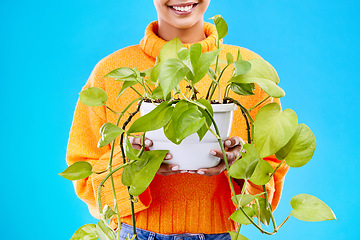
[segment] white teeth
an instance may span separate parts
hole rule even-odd
[[[193,5],[189,5],[191,6],[181,7],[173,6],[174,9],[178,11],[186,12],[190,11],[193,7]]]

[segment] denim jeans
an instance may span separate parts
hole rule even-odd
[[[137,235],[139,240],[229,240],[231,239],[229,233],[215,234],[191,234],[187,233],[183,234],[169,234],[171,235],[160,234],[137,228]],[[130,240],[133,235],[133,231],[132,226],[122,223],[121,224],[120,236],[121,240],[125,240],[128,234],[129,234],[130,238]]]

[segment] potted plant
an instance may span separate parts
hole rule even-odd
[[[221,15],[212,17],[218,32],[218,50],[202,53],[200,44],[193,44],[189,49],[184,48],[180,40],[176,38],[165,44],[161,50],[154,67],[141,72],[134,68],[121,67],[105,75],[123,83],[118,95],[130,88],[140,96],[119,113],[106,106],[107,94],[103,89],[92,87],[80,92],[80,101],[87,106],[105,106],[118,116],[116,124],[106,123],[101,127],[98,148],[111,144],[111,152],[106,176],[98,187],[98,203],[101,219],[98,224],[87,224],[77,230],[72,239],[119,239],[119,233],[111,229],[107,221],[114,216],[120,221],[119,211],[116,204],[112,210],[108,205],[102,207],[101,196],[101,185],[110,178],[114,194],[113,174],[122,169],[122,183],[128,187],[132,209],[132,216],[134,216],[134,201],[150,184],[168,151],[175,151],[188,141],[187,147],[195,142],[205,145],[205,150],[199,152],[201,156],[194,156],[195,152],[189,150],[192,156],[181,156],[178,163],[182,169],[198,169],[200,165],[192,166],[184,164],[184,159],[200,159],[203,154],[206,161],[209,150],[215,147],[210,141],[214,141],[222,151],[232,193],[232,200],[238,209],[229,217],[239,224],[238,232],[230,232],[232,239],[247,239],[239,233],[241,225],[251,224],[265,234],[271,235],[276,233],[291,216],[306,221],[319,221],[335,219],[335,215],[325,203],[313,196],[301,193],[291,200],[292,211],[280,225],[276,224],[268,198],[265,184],[269,182],[272,176],[285,161],[291,167],[301,167],[311,159],[317,143],[312,132],[305,124],[298,124],[296,113],[290,109],[282,110],[277,103],[271,103],[261,107],[254,120],[249,113],[271,97],[280,98],[286,94],[278,85],[279,79],[274,68],[263,59],[243,60],[239,50],[236,57],[226,52],[226,60],[220,59],[220,41],[227,33],[227,25]],[[243,152],[232,166],[229,166],[222,141],[228,137],[231,126],[232,114],[236,107],[240,109],[245,120],[247,132],[247,142],[243,147]],[[93,172],[91,164],[86,162],[76,162],[59,175],[71,180],[81,179],[99,172]],[[229,96],[230,91],[243,96],[253,95],[256,84],[266,92],[267,96],[250,108],[245,108],[242,103]],[[123,160],[123,164],[113,168],[112,160],[115,143],[118,138]],[[263,192],[255,196],[244,193],[248,180],[263,187]],[[195,85],[201,81],[208,74],[212,80],[206,93],[200,93]],[[133,149],[129,140],[130,136],[143,138],[141,151]],[[241,194],[235,194],[232,178],[244,180]],[[274,154],[281,161],[275,169],[263,159]],[[122,127],[118,126],[121,119],[133,104],[137,104],[136,110],[129,115]],[[156,142],[152,151],[145,151],[145,135]],[[224,71],[233,65],[233,72],[229,79],[222,80]],[[201,167],[211,167],[218,163],[218,159],[210,158],[210,165],[201,165]],[[260,222],[268,226],[272,221],[273,231],[264,230]],[[142,110],[143,115],[135,120],[131,119]],[[137,84],[143,88],[142,93],[133,87]],[[228,120],[220,120],[221,115],[227,115]],[[134,237],[136,238],[135,220],[133,221]],[[159,148],[156,143],[157,138],[162,141]],[[219,124],[226,122],[225,127],[219,127]],[[166,137],[169,143],[162,143]],[[258,223],[254,222],[254,217],[258,218]],[[218,101],[213,101],[215,94]],[[215,113],[220,111],[220,117]]]

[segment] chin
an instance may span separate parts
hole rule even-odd
[[[198,23],[201,22],[202,19],[198,19],[194,20],[193,19],[189,19],[187,20],[183,19],[172,23],[170,24],[179,29],[188,29],[192,27]]]

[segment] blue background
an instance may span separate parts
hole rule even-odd
[[[107,55],[126,46],[138,44],[148,23],[156,19],[156,13],[152,1],[78,0],[48,1],[40,0],[0,1],[1,93],[2,110],[1,117],[1,176],[0,219],[1,239],[69,239],[77,228],[87,223],[97,223],[88,212],[86,205],[76,197],[71,183],[57,175],[66,168],[65,158],[67,139],[78,94],[97,62]],[[359,194],[358,173],[358,140],[359,130],[358,123],[359,53],[359,0],[330,1],[296,0],[259,1],[237,0],[217,1],[213,0],[206,14],[206,19],[216,14],[222,14],[229,24],[229,33],[224,42],[245,47],[258,53],[276,68],[281,79],[280,86],[288,93],[282,100],[283,107],[295,109],[299,117],[299,122],[305,122],[313,131],[317,139],[317,149],[312,160],[304,167],[290,170],[287,176],[281,203],[275,214],[280,223],[291,210],[289,203],[291,197],[299,193],[313,194],[326,202],[334,211],[339,220],[316,223],[302,222],[292,217],[275,237],[266,237],[245,226],[242,233],[250,239],[352,239],[357,235]]]

